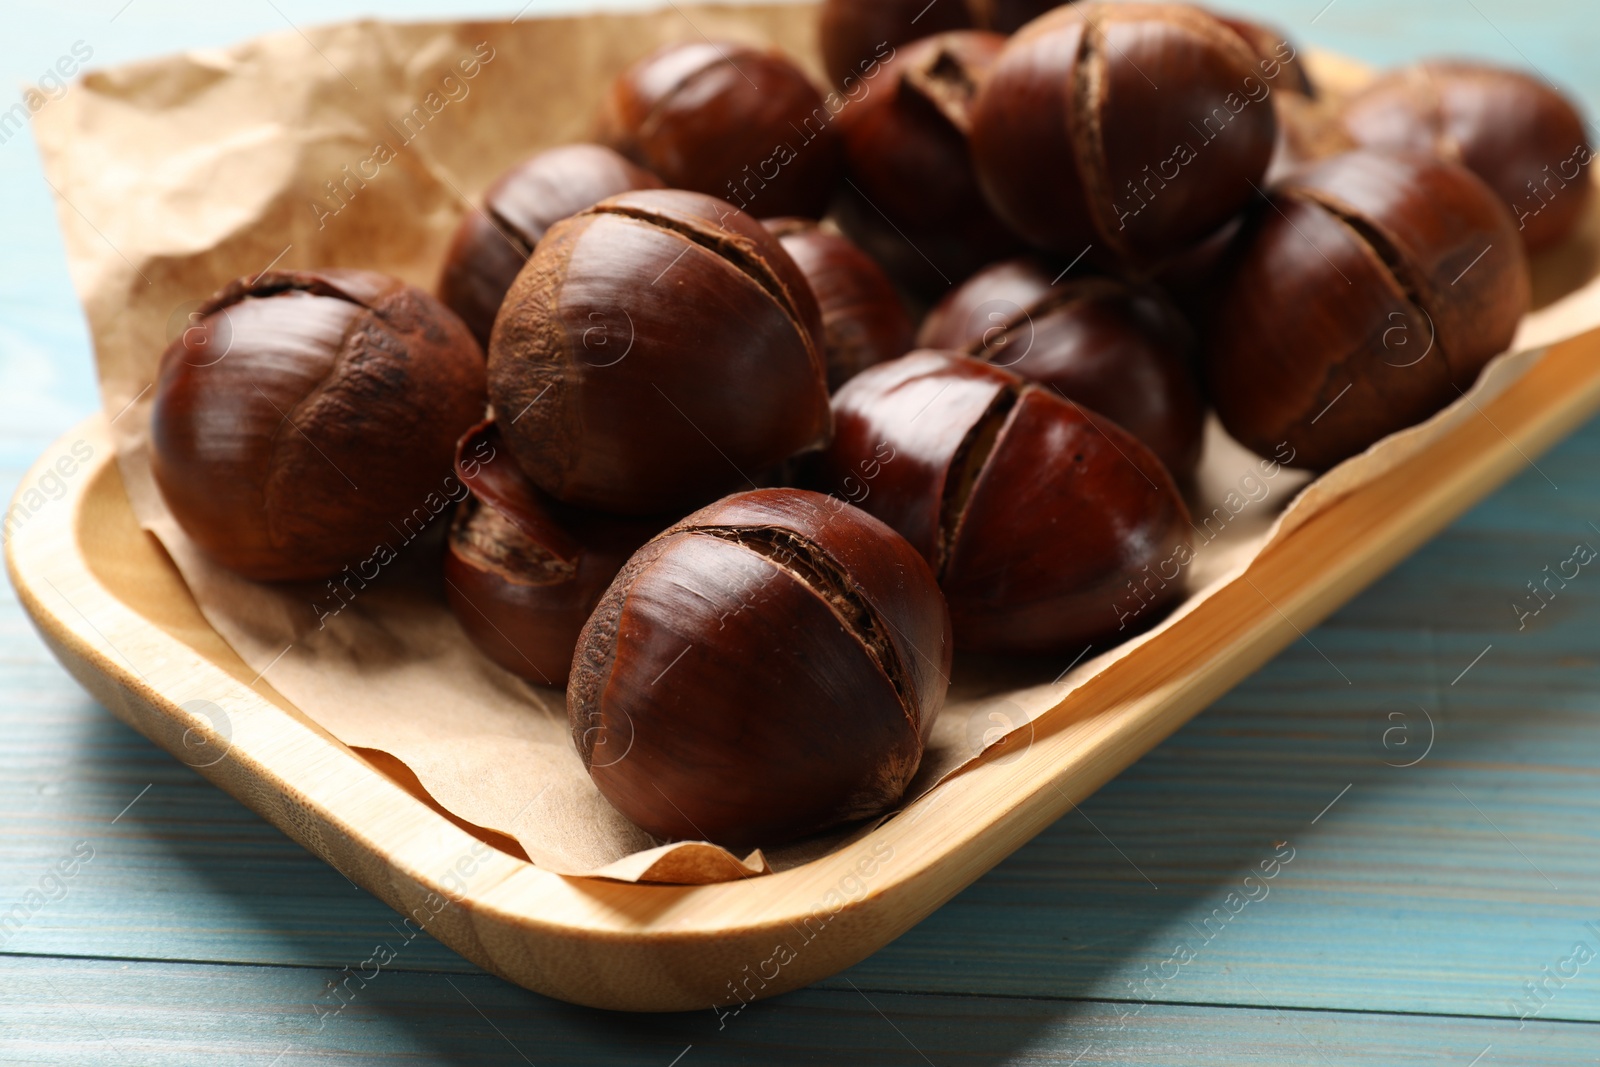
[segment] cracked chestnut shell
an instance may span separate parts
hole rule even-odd
[[[777,240],[752,218],[716,198],[679,189],[626,193],[552,226],[511,289],[491,336],[488,387],[507,445],[533,481],[550,496],[570,505],[629,515],[683,514],[799,452],[825,445],[831,433],[821,314],[804,276]]]
[[[1145,443],[1181,482],[1194,474],[1201,452],[1205,407],[1194,370],[1195,344],[1192,333],[1175,308],[1153,291],[1108,278],[1082,277],[1057,282],[1037,260],[1021,259],[996,264],[974,276],[944,299],[926,319],[918,336],[919,347],[955,351],[1007,369],[1108,417]]]
[[[1462,164],[1482,178],[1508,206],[1530,253],[1558,243],[1577,228],[1593,190],[1587,167],[1592,157],[1583,118],[1569,98],[1528,74],[1487,64],[1458,61],[1435,61],[1399,70],[1378,79],[1344,106],[1339,120],[1344,132],[1364,147],[1430,152],[1450,162]]]
[[[1118,641],[1152,625],[1183,597],[1182,572],[1191,544],[1189,515],[1169,471],[1142,443],[1109,420],[996,366],[949,353],[917,352],[870,369],[848,383],[835,397],[836,438],[820,465],[820,487],[838,492],[900,532],[930,564],[947,598],[958,649],[1075,656],[1091,645]]]
[[[452,238],[438,285],[439,298],[462,318],[482,346],[487,347],[493,323],[510,285],[550,226],[611,196],[632,190],[663,187],[660,179],[610,149],[592,144],[571,144],[541,152],[513,166],[497,178],[485,191],[482,209],[467,212]]]
[[[830,392],[867,367],[902,355],[913,347],[913,324],[893,284],[880,265],[847,238],[824,230],[808,219],[789,218],[769,220],[763,224],[776,236],[807,279],[821,310],[828,367],[828,384]]]
[[[826,102],[807,76],[780,52],[731,42],[697,41],[666,46],[634,64],[613,82],[599,113],[597,138],[662,178],[668,186],[704,193],[734,202],[757,217],[823,216],[840,174],[840,147],[833,119],[843,101]]]
[[[198,310],[199,321],[167,347],[160,364],[151,424],[151,472],[175,519],[197,546],[220,564],[256,581],[309,580],[331,576],[394,537],[396,529],[435,513],[429,502],[448,493],[456,439],[484,415],[485,371],[482,352],[460,319],[427,293],[386,275],[358,270],[274,270],[232,282]]]
[[[893,57],[897,45],[954,30],[983,30],[1009,34],[1064,0],[945,0],[935,4],[924,0],[825,0],[820,13],[820,41],[825,69],[835,84],[848,93],[853,91],[852,81],[873,82],[881,62]]]
[[[629,819],[659,839],[705,839],[731,847],[770,846],[880,813],[898,801],[919,765],[934,720],[944,701],[951,658],[950,621],[934,577],[912,547],[883,523],[835,499],[797,489],[771,489],[736,494],[698,511],[649,542],[627,562],[583,630],[568,689],[568,711],[575,744],[598,789]]]
[[[1134,268],[1156,265],[1221,227],[1252,200],[1273,153],[1278,124],[1252,50],[1239,35],[1205,12],[1185,5],[1131,3],[1080,3],[1058,9],[1027,25],[1011,39],[989,73],[973,109],[971,143],[978,174],[995,212],[1028,242],[1073,257],[1088,251],[1091,260]]]
[[[951,32],[905,45],[882,69],[867,91],[844,108],[839,118],[849,181],[835,202],[835,216],[841,228],[908,288],[931,294],[941,293],[987,264],[1021,251],[1021,243],[992,212],[979,187],[968,141],[976,90],[1005,43],[1003,36],[982,32]]]
[[[1279,185],[1253,213],[1241,238],[1239,260],[1219,293],[1217,312],[1206,328],[1203,347],[1210,394],[1229,433],[1260,455],[1271,456],[1285,444],[1295,452],[1294,466],[1323,470],[1441,409],[1472,385],[1485,363],[1508,348],[1532,298],[1526,257],[1510,215],[1493,191],[1468,170],[1428,156],[1357,151],[1316,164]]]
[[[451,525],[444,567],[448,602],[471,641],[497,665],[536,684],[563,687],[570,671],[578,635],[607,586],[632,553],[666,524],[666,520],[626,519],[566,507],[545,497],[517,467],[492,419],[473,428],[459,442],[454,468],[468,491]]]

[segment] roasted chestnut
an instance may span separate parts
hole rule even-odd
[[[989,263],[1021,251],[1021,242],[1000,222],[983,199],[967,146],[971,106],[977,87],[1004,44],[1003,36],[980,32],[955,32],[915,41],[886,63],[875,82],[839,116],[849,180],[834,207],[839,226],[908,288],[937,295]]]
[[[1526,247],[1534,252],[1557,243],[1570,234],[1582,218],[1593,187],[1586,169],[1592,157],[1583,119],[1572,102],[1555,89],[1522,72],[1480,63],[1441,60],[1399,70],[1382,77],[1346,104],[1340,117],[1343,130],[1361,146],[1431,152],[1446,160],[1462,164],[1481,177],[1511,209]]]
[[[788,218],[767,221],[764,225],[775,234],[807,279],[821,310],[828,367],[828,387],[832,391],[866,367],[903,355],[913,347],[913,324],[892,282],[875,261],[845,237],[824,230],[808,219]]]
[[[948,600],[957,648],[997,652],[1077,655],[1086,645],[1113,643],[1153,624],[1183,597],[1183,574],[1191,553],[1190,516],[1168,470],[1142,443],[1113,422],[996,366],[947,353],[918,352],[866,370],[835,395],[836,438],[821,462],[818,486],[841,494],[903,534],[931,565]]]
[[[820,40],[825,69],[835,85],[850,94],[856,81],[870,82],[876,77],[879,63],[892,57],[900,44],[952,30],[980,29],[1008,34],[1066,0],[945,0],[936,4],[925,0],[824,0],[820,18]]]
[[[919,347],[956,351],[1008,369],[1030,381],[1042,384],[1110,419],[1144,442],[1181,482],[1191,477],[1200,459],[1205,407],[1194,372],[1194,337],[1177,310],[1155,292],[1112,279],[1090,276],[1052,282],[1051,274],[1034,259],[1004,261],[980,272],[946,297],[926,319],[918,337]]]
[[[444,571],[448,601],[467,635],[494,663],[528,680],[543,685],[564,686],[570,669],[578,635],[605,589],[631,554],[668,523],[579,511],[547,499],[513,461],[493,420],[469,430],[457,446],[456,473],[468,491],[451,526]]]
[[[1355,147],[1337,131],[1336,102],[1320,95],[1298,50],[1277,27],[1218,14],[1219,20],[1240,36],[1257,56],[1257,71],[1270,88],[1278,126],[1277,145],[1265,178],[1273,182],[1297,165]]]
[[[877,520],[838,500],[789,488],[739,493],[698,511],[648,543],[624,565],[581,634],[568,689],[569,718],[576,746],[598,789],[629,819],[659,839],[704,839],[731,847],[770,846],[882,812],[898,800],[915,772],[947,688],[951,654],[950,622],[941,594],[925,563],[904,539]]]
[[[438,286],[440,299],[463,319],[483,347],[487,346],[495,317],[510,285],[549,226],[610,196],[637,189],[662,188],[662,181],[605,146],[575,143],[541,152],[507,170],[487,188],[482,209],[470,211],[462,218],[448,250]]]
[[[1294,466],[1324,470],[1397,430],[1423,420],[1471,386],[1485,362],[1507,348],[1530,301],[1529,271],[1515,225],[1500,199],[1469,170],[1428,156],[1359,151],[1341,155],[1302,171],[1274,189],[1248,221],[1239,262],[1222,289],[1217,312],[1205,333],[1204,358],[1212,398],[1229,433],[1262,456],[1294,454]]]
[[[845,101],[831,94],[826,102],[804,73],[781,53],[729,42],[704,41],[669,45],[634,64],[611,84],[598,121],[598,138],[662,178],[671,187],[692,190],[728,200],[757,217],[800,216],[821,218],[839,177],[840,147],[834,120]]]
[[[1300,167],[1359,147],[1340,123],[1340,100],[1325,96],[1313,98],[1298,93],[1284,92],[1274,97],[1279,129],[1277,146],[1266,176],[1266,184],[1275,184]]]
[[[356,270],[274,270],[231,283],[199,309],[197,323],[172,342],[163,355],[156,385],[151,431],[151,464],[156,483],[180,527],[209,557],[248,578],[264,581],[318,579],[365,559],[398,533],[410,539],[447,507],[455,442],[485,410],[485,368],[482,353],[461,320],[431,296],[388,275]]]
[[[1242,38],[1257,58],[1257,66],[1263,79],[1273,86],[1274,90],[1294,93],[1306,97],[1317,97],[1316,89],[1296,47],[1277,28],[1241,18],[1219,15],[1218,20]]]
[[[825,445],[831,434],[821,316],[807,281],[778,241],[751,217],[714,198],[678,189],[626,193],[552,226],[511,288],[491,336],[488,388],[508,446],[535,484],[562,503],[620,514],[683,514],[796,453]]]
[[[1026,241],[1070,256],[1089,255],[1092,261],[1137,268],[1159,263],[1223,226],[1254,197],[1273,153],[1277,127],[1268,84],[1253,52],[1239,35],[1205,12],[1185,5],[1131,3],[1080,3],[1052,11],[1015,34],[993,66],[972,111],[971,143],[978,174],[994,210]]]

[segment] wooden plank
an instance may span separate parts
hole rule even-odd
[[[17,664],[18,633],[15,625],[0,627],[0,645],[10,653],[0,666],[0,737],[0,862],[0,919],[39,887],[59,861],[87,848],[90,856],[62,886],[46,881],[44,895],[53,899],[29,911],[20,927],[0,926],[0,946],[5,952],[287,963],[310,961],[330,965],[361,956],[400,921],[394,911],[99,708],[53,664]],[[401,966],[463,972],[478,969],[431,938],[421,938]]]
[[[954,1067],[1017,1063],[1053,1067],[1118,1065],[1208,1067],[1256,1062],[1281,1067],[1435,1067],[1442,1064],[1515,1063],[1522,1067],[1571,1067],[1592,1063],[1600,1027],[1474,1019],[1157,1005],[1138,1011],[1132,1005],[809,990],[750,1007],[739,1015],[622,1016],[553,1003],[489,977],[427,975],[365,967],[366,984],[346,972],[297,968],[250,968],[71,960],[0,959],[0,1059],[78,1067],[127,1064],[316,1063],[407,1059],[430,1063],[644,1065],[695,1067],[717,1064],[807,1065],[841,1063]]]

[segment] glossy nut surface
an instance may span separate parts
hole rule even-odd
[[[1184,5],[1131,3],[1081,3],[1055,10],[1025,27],[1009,41],[978,96],[972,120],[973,159],[994,210],[1025,240],[1071,257],[1086,251],[1098,262],[1137,267],[1161,261],[1219,228],[1251,200],[1272,156],[1277,130],[1269,83],[1261,76],[1255,54],[1235,32],[1199,9]]]
[[[169,345],[161,360],[151,424],[151,461],[156,483],[179,525],[210,558],[247,577],[262,581],[322,579],[368,556],[402,528],[413,535],[437,514],[431,503],[447,493],[456,439],[484,415],[484,356],[461,320],[431,296],[390,276],[362,271],[330,269],[317,271],[273,271],[233,282],[200,308],[200,321]]]
[[[482,346],[487,346],[494,319],[513,280],[549,226],[608,197],[632,190],[662,187],[662,181],[605,146],[575,143],[541,152],[507,170],[485,191],[482,209],[470,211],[463,217],[450,244],[438,285],[439,298],[462,318]]]
[[[471,641],[496,664],[536,684],[560,687],[566,683],[579,633],[600,597],[630,555],[667,523],[615,517],[568,508],[546,498],[515,465],[493,420],[464,434],[457,449],[456,473],[471,494],[462,503],[451,526],[444,570],[448,602]]]
[[[1359,151],[1324,161],[1276,188],[1250,220],[1238,265],[1225,285],[1204,342],[1211,396],[1229,433],[1263,456],[1293,449],[1295,466],[1323,470],[1445,406],[1473,384],[1484,363],[1507,348],[1531,300],[1527,262],[1510,216],[1493,192],[1468,170],[1427,156]]]
[[[797,452],[824,445],[831,434],[821,316],[804,276],[776,239],[752,218],[709,196],[677,190],[625,193],[552,227],[509,292],[490,341],[489,392],[511,452],[538,486],[563,503],[621,514],[683,514]]]
[[[849,93],[855,81],[869,82],[875,77],[880,63],[892,57],[901,44],[953,30],[979,29],[1009,34],[1063,0],[945,0],[931,4],[926,0],[825,0],[821,7],[819,30],[825,69],[834,83]]]
[[[668,46],[635,63],[611,85],[598,119],[598,139],[662,178],[668,186],[709,194],[735,203],[757,217],[801,216],[821,218],[839,177],[840,149],[834,118],[843,101],[835,96],[827,103],[805,74],[781,53],[729,42],[698,41]]]
[[[1574,104],[1556,90],[1523,72],[1482,64],[1457,61],[1426,63],[1385,75],[1345,105],[1341,117],[1342,129],[1360,145],[1376,148],[1425,151],[1465,166],[1485,180],[1510,208],[1529,251],[1550,247],[1570,234],[1583,215],[1593,189],[1588,167],[1592,157],[1584,121]]]
[[[1145,443],[1181,482],[1192,475],[1200,459],[1205,409],[1194,369],[1194,337],[1177,310],[1156,294],[1110,278],[1082,277],[1055,282],[1050,272],[1034,259],[1001,262],[981,272],[946,297],[925,320],[917,340],[920,348],[954,350],[1009,370],[1104,415]]]
[[[1219,20],[1243,39],[1257,57],[1257,70],[1262,80],[1272,88],[1272,101],[1278,126],[1277,144],[1263,184],[1274,182],[1302,164],[1356,147],[1337,127],[1338,102],[1318,93],[1299,49],[1278,27],[1218,14]]]
[[[791,218],[766,221],[765,226],[775,234],[807,279],[821,311],[828,366],[828,385],[831,392],[865,368],[902,355],[913,347],[913,325],[901,299],[887,275],[873,259],[845,237],[824,230],[810,220]]]
[[[1297,47],[1276,27],[1240,18],[1218,15],[1218,20],[1238,35],[1256,56],[1259,73],[1274,89],[1298,94],[1305,97],[1317,97],[1317,91]]]
[[[897,801],[919,765],[932,723],[944,701],[951,658],[949,619],[933,576],[912,547],[882,523],[837,500],[795,489],[740,493],[700,510],[647,544],[624,567],[583,631],[568,690],[569,717],[578,750],[601,792],[630,820],[663,840],[704,839],[732,847],[768,846],[880,813]]]
[[[1005,43],[1003,36],[982,32],[952,32],[904,45],[863,94],[842,111],[840,121],[850,185],[841,190],[835,213],[841,228],[908,288],[939,294],[990,262],[1017,253],[1022,245],[988,207],[979,186],[968,143],[972,105],[978,87]]]
[[[928,560],[948,598],[957,648],[998,652],[1078,655],[1087,645],[1117,642],[1155,623],[1184,596],[1182,574],[1190,549],[1190,517],[1169,473],[1153,453],[1114,423],[995,366],[949,353],[917,352],[867,370],[835,396],[836,439],[822,462],[819,486],[838,493],[897,529]]]

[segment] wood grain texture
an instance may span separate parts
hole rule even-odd
[[[807,1067],[825,1063],[917,1067],[1025,1063],[1042,1067],[1102,1067],[1180,1062],[1188,1067],[1314,1063],[1329,1067],[1435,1067],[1481,1060],[1530,1067],[1576,1067],[1593,1062],[1593,1030],[1564,1024],[1496,1020],[1156,1005],[1139,1010],[1136,1005],[808,990],[721,1020],[710,1012],[661,1018],[621,1016],[549,1002],[487,977],[377,972],[363,987],[339,972],[301,968],[222,968],[191,965],[0,959],[0,1052],[26,1062],[91,1067],[153,1062],[177,1064],[411,1061],[433,1064],[575,1064],[659,1067],[715,1063]]]

